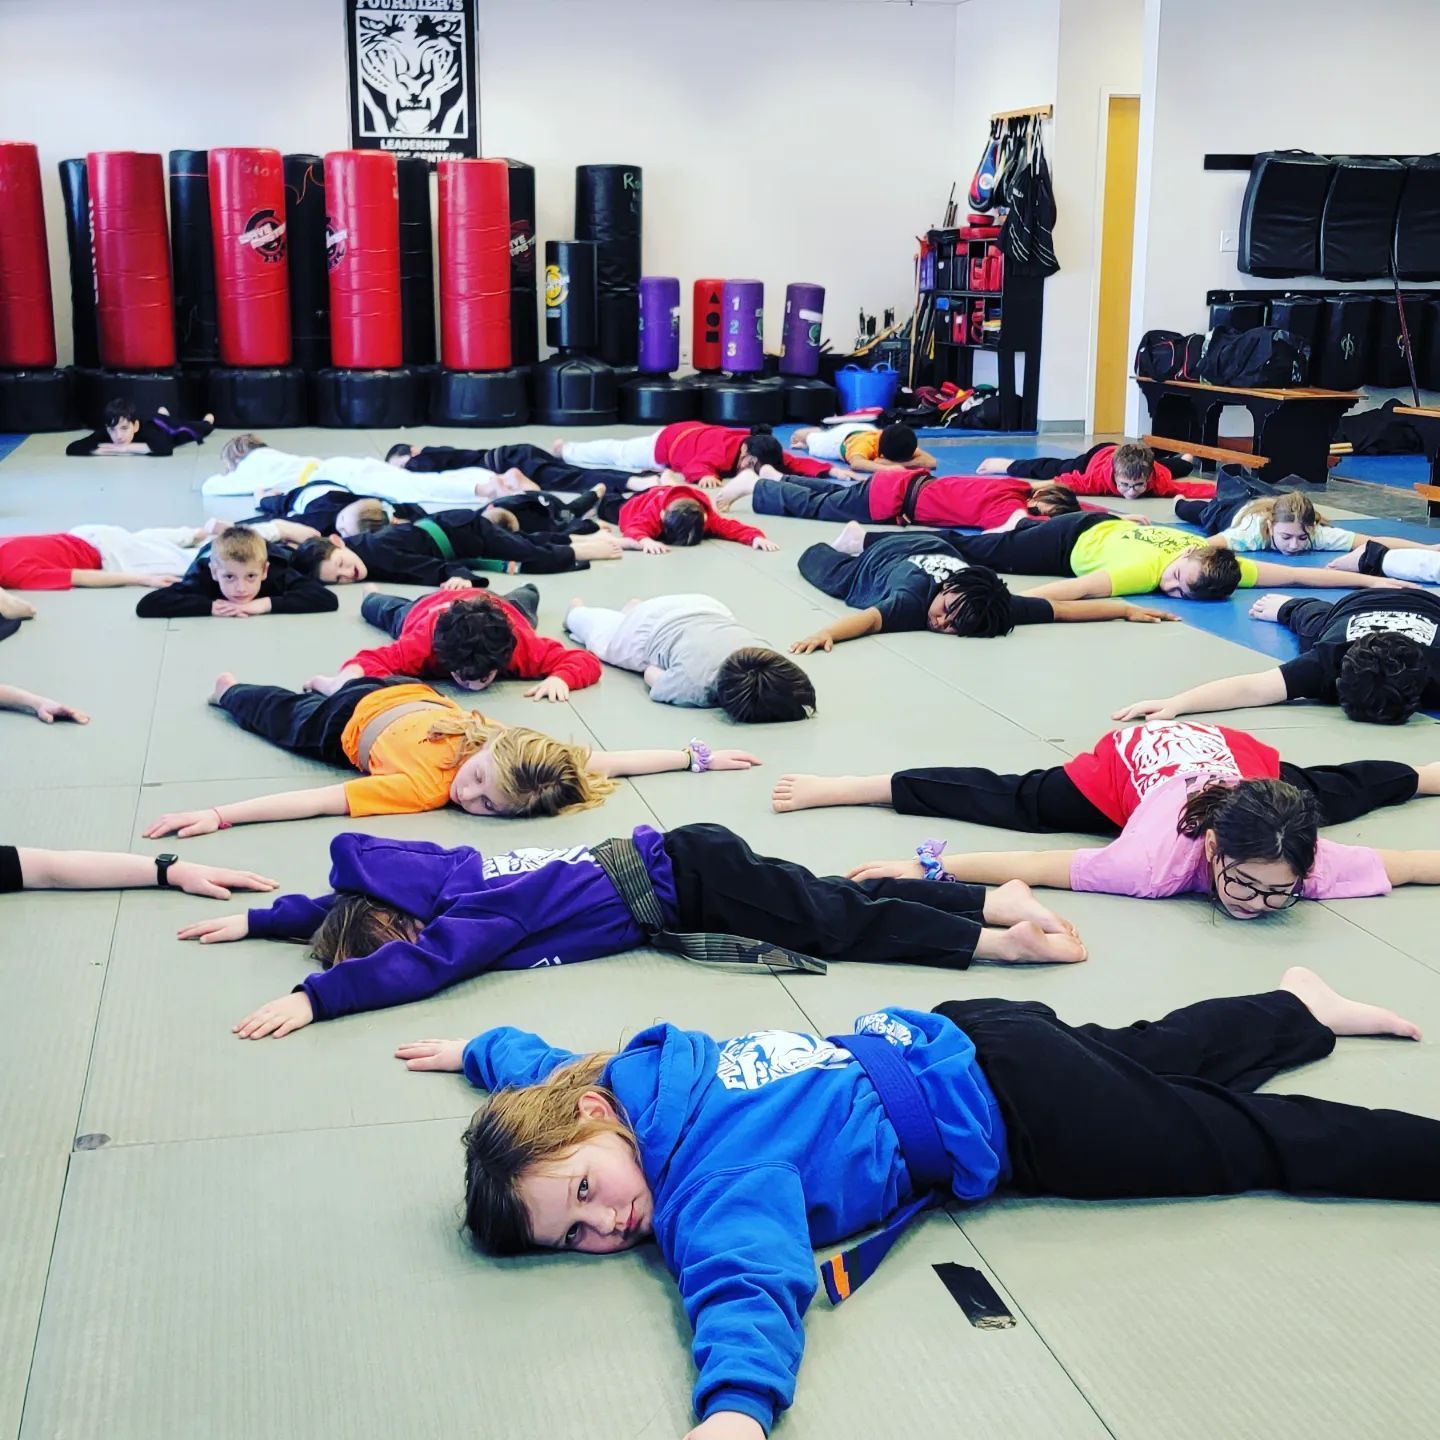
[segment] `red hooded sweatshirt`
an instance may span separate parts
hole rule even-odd
[[[1055,476],[1053,482],[1068,486],[1078,495],[1115,495],[1119,494],[1113,479],[1113,456],[1117,446],[1111,445],[1099,449],[1089,462],[1084,472],[1068,472]],[[1156,460],[1147,493],[1158,498],[1176,498],[1212,499],[1215,492],[1214,481],[1175,480],[1166,465]]]
[[[704,491],[692,486],[665,486],[657,485],[626,501],[619,511],[618,524],[622,534],[633,539],[660,539],[662,535],[663,512],[666,507],[684,497],[700,502],[706,516],[704,535],[749,545],[756,539],[765,538],[762,530],[718,513]]]
[[[693,483],[711,476],[728,476],[734,473],[739,449],[751,432],[747,430],[692,422],[675,423],[664,427],[657,436],[655,452],[657,464],[677,471]],[[830,467],[827,463],[785,452],[784,467],[788,472],[812,476],[829,475]]]

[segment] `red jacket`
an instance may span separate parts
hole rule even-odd
[[[954,526],[990,529],[1004,525],[1017,509],[1024,509],[1029,503],[1033,485],[1029,480],[985,475],[940,476],[929,480],[919,492],[912,520],[901,520],[901,510],[911,479],[924,471],[886,469],[859,483],[868,485],[867,500],[872,521],[910,523],[928,526]],[[1082,509],[1095,510],[1101,507],[1082,505]]]
[[[448,674],[437,665],[433,652],[433,635],[438,618],[453,605],[474,597],[472,591],[434,591],[419,598],[406,615],[400,636],[391,644],[360,651],[344,663],[358,666],[368,676],[405,674],[428,678],[443,678]],[[538,679],[554,675],[564,680],[573,690],[595,684],[601,677],[601,662],[588,651],[568,648],[554,640],[538,635],[521,612],[498,596],[486,599],[504,612],[517,641],[510,663],[501,673],[504,678]]]
[[[728,476],[734,473],[740,446],[750,436],[747,430],[692,422],[677,422],[662,428],[657,438],[655,452],[657,464],[678,471],[689,481],[696,482],[711,476]],[[830,467],[827,463],[785,452],[784,467],[788,472],[812,476],[829,475]]]
[[[1054,477],[1053,483],[1066,485],[1078,495],[1118,495],[1113,478],[1113,457],[1116,447],[1111,445],[1100,448],[1091,459],[1083,473],[1078,471],[1062,473]],[[1147,494],[1160,498],[1183,498],[1212,499],[1215,492],[1214,482],[1175,480],[1167,467],[1156,460]]]
[[[87,541],[66,533],[0,537],[0,587],[40,590],[59,590],[72,588],[72,570],[100,570],[103,564],[100,552]]]
[[[621,534],[634,539],[661,539],[663,511],[669,505],[682,498],[693,498],[701,504],[706,514],[705,535],[749,545],[756,539],[764,538],[764,531],[718,513],[704,490],[690,486],[663,486],[657,485],[626,501],[619,511],[618,523]]]

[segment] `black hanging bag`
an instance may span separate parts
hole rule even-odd
[[[1396,215],[1395,232],[1395,264],[1401,281],[1414,282],[1440,280],[1440,155],[1410,157],[1405,161],[1406,175]]]
[[[1293,276],[1318,274],[1320,217],[1328,188],[1331,160],[1303,150],[1262,152],[1255,155],[1241,208],[1238,243],[1237,267],[1242,273],[1260,276]]]
[[[1406,177],[1406,168],[1399,160],[1382,156],[1357,157],[1335,156],[1321,218],[1318,273],[1326,279],[1352,280],[1389,278],[1397,211]]]
[[[1222,328],[1212,332],[1199,364],[1199,378],[1211,384],[1244,388],[1302,385],[1309,373],[1310,347],[1292,333],[1269,327],[1258,327],[1239,332]]]

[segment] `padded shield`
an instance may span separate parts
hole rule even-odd
[[[1320,218],[1328,190],[1331,165],[1329,158],[1301,151],[1263,152],[1255,156],[1241,208],[1237,266],[1242,273],[1260,276],[1318,275]]]
[[[1333,157],[1330,182],[1321,216],[1318,273],[1326,279],[1356,280],[1388,277],[1398,207],[1406,176],[1404,164],[1390,157]]]

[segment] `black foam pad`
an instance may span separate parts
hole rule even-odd
[[[636,365],[638,358],[639,297],[637,290],[607,291],[602,289],[597,295],[597,356],[611,366],[627,367]]]
[[[1263,302],[1234,301],[1214,304],[1210,308],[1209,325],[1211,329],[1223,326],[1238,331],[1254,329],[1266,324],[1266,306]]]
[[[1312,355],[1312,382],[1318,386],[1336,389],[1353,389],[1362,384],[1370,365],[1370,350],[1374,308],[1372,296],[1339,294],[1324,300],[1324,319],[1320,332],[1319,348]]]
[[[533,365],[538,358],[536,206],[534,168],[521,160],[507,159],[510,226],[511,330],[511,354],[514,365]]]
[[[293,154],[283,157],[288,249],[288,271],[292,337],[292,361],[309,372],[328,367],[331,357],[329,325],[329,287],[326,254],[326,206],[322,158],[312,154]]]
[[[305,373],[300,367],[237,367],[216,365],[206,371],[206,409],[214,414],[218,427],[254,430],[300,426],[308,423],[308,398]]]
[[[531,373],[532,410],[534,420],[541,424],[602,424],[615,422],[618,410],[616,373],[601,361],[589,356],[568,354],[555,356],[533,367]]]
[[[1415,338],[1415,351],[1419,383],[1425,389],[1440,389],[1440,295],[1426,295],[1417,305],[1407,304],[1407,315],[1412,327],[1412,339],[1416,336],[1415,314],[1423,309],[1425,316],[1423,327],[1424,343]]]
[[[408,157],[398,159],[399,245],[403,361],[407,365],[433,365],[436,360],[435,306],[432,239],[431,166],[427,159]]]
[[[838,391],[831,385],[819,379],[786,377],[783,383],[786,419],[812,424],[820,422],[826,417],[837,413],[839,409]]]
[[[1328,279],[1368,279],[1388,277],[1397,210],[1406,174],[1404,164],[1390,157],[1333,157],[1330,182],[1321,216],[1319,274]]]
[[[332,428],[394,428],[422,423],[425,413],[425,372],[413,367],[398,367],[393,369],[360,369],[326,368],[316,373],[311,380],[312,407],[315,424]]]
[[[1301,296],[1291,296],[1270,301],[1270,324],[1277,328],[1287,330],[1309,344],[1312,350],[1312,355],[1318,351],[1323,315],[1323,302],[1319,297]]]
[[[73,374],[75,413],[81,424],[99,426],[105,408],[113,399],[131,400],[142,413],[153,413],[164,407],[173,415],[184,415],[191,407],[179,370],[131,371],[75,367]]]
[[[1406,176],[1396,216],[1395,245],[1396,266],[1401,280],[1414,282],[1440,280],[1440,154],[1409,158],[1406,162]]]
[[[697,419],[699,412],[699,392],[682,382],[650,377],[638,377],[621,385],[619,392],[619,418],[626,423],[663,425]]]
[[[1320,217],[1329,185],[1330,165],[1329,158],[1299,151],[1263,152],[1255,156],[1241,209],[1237,262],[1241,273],[1264,276],[1313,275],[1319,273],[1319,239]]]
[[[598,249],[597,280],[601,290],[628,290],[637,288],[641,277],[642,171],[638,165],[578,165],[576,172],[575,232],[577,239],[595,241]]]
[[[785,410],[785,395],[783,387],[778,380],[737,380],[721,382],[701,389],[701,417],[705,423],[733,426],[783,423]]]
[[[528,422],[529,412],[525,370],[520,367],[496,371],[468,372],[437,369],[430,381],[429,417],[432,424],[491,426],[523,425]]]
[[[57,431],[74,428],[71,406],[71,372],[61,369],[0,371],[0,432],[22,434]]]
[[[98,367],[99,358],[95,279],[89,209],[88,168],[84,158],[59,161],[59,170],[68,245],[71,300],[73,358],[75,366]]]
[[[208,170],[208,150],[171,150],[168,157],[171,243],[177,351],[181,364],[215,362],[219,356],[219,344]]]

